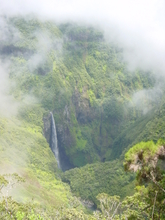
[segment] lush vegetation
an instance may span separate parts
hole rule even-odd
[[[114,44],[107,43],[101,31],[91,27],[79,26],[75,24],[56,24],[52,22],[44,22],[32,17],[26,19],[22,17],[16,17],[11,19],[4,18],[8,29],[7,37],[3,39],[0,48],[0,56],[1,60],[9,63],[9,89],[4,96],[13,98],[16,112],[12,104],[3,102],[6,106],[6,112],[0,111],[0,165],[1,169],[0,184],[0,217],[6,219],[61,219],[164,219],[164,192],[165,186],[163,162],[165,156],[164,151],[165,128],[164,111],[165,100],[164,91],[156,95],[151,91],[156,82],[153,72],[144,73],[141,69],[130,72],[123,60],[121,48]],[[64,173],[58,170],[56,161],[44,136],[44,126],[43,119],[48,121],[48,115],[51,110],[56,120],[58,140],[63,170],[73,168]],[[97,205],[98,210],[94,212],[88,210],[81,205],[88,202]],[[137,172],[137,186],[135,190],[135,175],[124,171],[123,164],[125,154],[124,168],[128,171],[132,170]],[[135,96],[141,91],[146,95]],[[73,196],[82,197],[79,200]]]
[[[53,111],[57,125],[59,144],[61,151],[65,154],[72,166],[80,167],[88,163],[113,159],[115,158],[115,152],[120,152],[119,145],[115,143],[119,135],[127,129],[127,127],[142,115],[142,110],[137,109],[134,102],[131,105],[131,97],[136,91],[153,87],[155,81],[152,73],[146,73],[144,78],[144,74],[140,69],[133,73],[127,70],[126,64],[122,60],[122,50],[115,45],[110,45],[106,43],[101,32],[91,27],[80,27],[75,24],[70,24],[57,26],[53,23],[43,23],[35,19],[26,20],[22,18],[14,18],[11,23],[18,30],[20,37],[18,41],[13,43],[15,49],[10,57],[12,63],[10,77],[17,85],[13,92],[17,100],[22,100],[29,96],[33,96],[38,101],[40,106],[45,112],[49,111]],[[145,97],[142,101],[151,106],[155,104]]]
[[[160,139],[155,145],[153,142],[154,141],[142,142],[134,146],[127,153],[126,152],[124,165],[126,170],[131,170],[135,172],[137,172],[137,183],[140,185],[145,185],[143,186],[145,187],[141,188],[142,195],[140,199],[141,200],[143,199],[146,205],[146,206],[145,210],[148,215],[148,218],[157,219],[165,219],[165,178],[164,164],[165,156],[165,144],[164,140]],[[143,218],[144,220],[144,216],[142,214]]]
[[[92,201],[96,204],[98,204],[97,195],[103,193],[105,193],[111,195],[111,196],[118,195],[123,199],[125,196],[133,194],[135,185],[134,182],[134,175],[126,174],[124,171],[122,164],[117,161],[101,163],[100,162],[92,164],[87,165],[81,168],[77,168],[67,171],[63,174],[62,175],[62,180],[65,182],[69,183],[72,191],[75,195],[82,198],[83,199]]]
[[[165,172],[163,168],[165,156],[165,149],[164,142],[161,138],[155,145],[152,141],[148,142],[142,142],[132,147],[126,154],[124,164],[126,170],[132,170],[137,173],[137,185],[135,194],[131,196],[127,196],[122,200],[116,195],[112,196],[102,193],[97,196],[99,210],[94,211],[93,214],[85,213],[80,207],[80,203],[77,199],[70,200],[70,207],[62,206],[61,208],[51,209],[44,209],[40,206],[35,204],[24,204],[15,202],[3,192],[10,190],[12,185],[13,186],[25,180],[16,174],[10,175],[0,176],[0,195],[2,195],[0,205],[1,213],[1,217],[8,219],[12,218],[21,219],[80,219],[84,220],[115,219],[117,220],[122,219],[137,219],[141,220],[146,219],[165,219],[165,215],[164,211],[165,207]],[[151,152],[149,151],[149,147],[151,147]],[[82,187],[85,180],[81,185]]]
[[[4,117],[0,119],[1,128],[0,143],[1,158],[0,163],[1,169],[1,173],[11,173],[15,172],[21,175],[26,180],[24,184],[23,183],[19,189],[16,188],[13,197],[18,201],[25,201],[23,202],[34,200],[34,202],[42,204],[46,206],[52,204],[52,202],[55,206],[59,206],[62,204],[66,204],[68,200],[71,195],[68,186],[62,183],[59,177],[56,161],[42,133],[42,127],[36,125],[31,123],[12,118],[6,118]],[[33,108],[33,116],[40,118],[37,110],[36,111],[36,116]],[[42,123],[42,117],[40,122]],[[29,115],[31,113],[29,110]]]

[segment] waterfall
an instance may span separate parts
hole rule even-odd
[[[51,132],[50,145],[51,149],[54,154],[57,161],[58,167],[60,169],[61,169],[60,162],[59,153],[58,146],[57,135],[55,122],[52,112],[50,112],[51,116]]]

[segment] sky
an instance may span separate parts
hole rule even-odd
[[[165,75],[165,64],[164,60],[165,54],[165,0],[89,0],[48,0],[18,0],[6,1],[0,0],[1,9],[0,13],[9,16],[34,14],[43,19],[50,19],[59,22],[66,22],[71,21],[83,24],[88,24],[97,26],[104,31],[106,39],[110,41],[115,41],[120,46],[124,48],[124,56],[125,60],[128,64],[130,69],[133,70],[139,67],[145,70],[154,70],[157,74]]]

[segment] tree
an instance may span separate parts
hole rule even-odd
[[[96,219],[100,220],[101,219],[109,219],[107,220],[118,219],[119,217],[120,209],[122,202],[120,201],[120,197],[118,196],[110,196],[104,193],[102,193],[98,195],[97,198],[98,199],[100,203],[99,207],[101,211],[101,212],[98,211],[94,212],[94,217],[95,215]]]
[[[150,210],[150,218],[155,219],[165,219],[165,211],[164,213],[165,207],[165,171],[163,167],[164,166],[165,156],[165,143],[163,140],[159,140],[155,145],[153,141],[143,142],[142,142],[132,147],[125,155],[125,159],[124,166],[126,171],[132,171],[137,173],[137,184],[142,185],[144,184],[145,188],[142,188],[148,191],[147,192],[144,196],[145,197],[145,201],[148,205],[148,210]]]

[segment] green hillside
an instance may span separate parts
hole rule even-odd
[[[59,178],[56,160],[55,159],[45,139],[42,134],[42,127],[38,126],[34,123],[28,123],[14,118],[10,118],[0,117],[0,126],[0,144],[1,158],[0,162],[1,170],[1,174],[17,173],[26,179],[26,182],[22,186],[21,190],[23,195],[15,195],[17,199],[25,202],[30,200],[34,197],[34,201],[38,203],[47,204],[54,203],[54,205],[60,205],[66,203],[68,200],[68,196],[70,196],[68,186],[64,185]],[[39,119],[42,125],[42,118],[36,114],[40,113],[35,109],[37,111],[33,111],[34,116]]]
[[[131,174],[125,173],[121,163],[117,161],[112,161],[114,162],[96,163],[88,165],[87,165],[81,168],[77,168],[67,171],[62,175],[62,179],[64,182],[69,183],[72,191],[75,195],[82,198],[83,199],[92,201],[96,204],[98,204],[97,195],[101,193],[106,193],[112,196],[116,195],[120,195],[122,199],[127,196],[133,194],[135,186],[134,180],[135,176]]]
[[[123,58],[123,48],[119,48],[118,45],[106,42],[102,31],[93,27],[70,23],[64,24],[57,24],[51,21],[41,21],[32,16],[28,18],[23,17],[3,18],[7,28],[7,36],[0,45],[0,53],[1,63],[7,63],[8,85],[5,97],[12,97],[14,101],[0,102],[7,108],[6,112],[0,112],[0,174],[17,173],[26,181],[11,191],[13,199],[17,202],[15,216],[33,209],[26,207],[22,204],[33,203],[39,208],[34,208],[35,213],[50,213],[42,219],[52,219],[54,215],[58,215],[56,219],[104,219],[92,216],[90,211],[85,209],[75,196],[80,197],[84,200],[91,201],[99,207],[100,202],[98,194],[106,193],[110,196],[119,195],[122,199],[133,194],[135,185],[135,174],[125,173],[123,166],[124,154],[138,142],[152,140],[156,143],[161,138],[165,138],[164,107],[164,89],[157,93],[154,89],[159,82],[155,77],[155,73],[143,71],[139,69],[131,72]],[[62,168],[63,172],[57,168],[57,162],[49,146],[50,128],[46,129],[44,124],[50,124],[49,113],[52,112],[56,123],[59,150]],[[13,102],[16,106],[16,112],[13,112]],[[138,95],[140,91],[144,91],[143,95]],[[0,204],[0,209],[2,206],[5,211],[5,205]],[[1,176],[3,182],[6,176]],[[162,86],[164,79],[160,79]],[[15,217],[17,219],[25,219],[20,217]]]
[[[34,18],[27,21],[22,18],[12,19],[12,25],[18,29],[20,37],[19,40],[12,45],[5,45],[3,48],[9,47],[14,48],[12,53],[8,55],[12,63],[11,68],[10,77],[17,85],[12,92],[17,100],[21,100],[28,95],[33,96],[45,111],[53,111],[57,126],[59,147],[64,155],[72,166],[82,166],[88,163],[107,160],[111,157],[111,149],[114,145],[114,141],[118,136],[122,132],[133,122],[142,115],[142,111],[138,110],[134,104],[130,105],[132,95],[137,91],[142,89],[153,88],[155,80],[151,73],[146,73],[144,78],[144,73],[139,70],[133,73],[128,71],[126,65],[122,60],[122,50],[115,45],[111,45],[107,44],[101,32],[90,27],[82,27],[70,24],[57,26],[49,22],[42,23]]]

